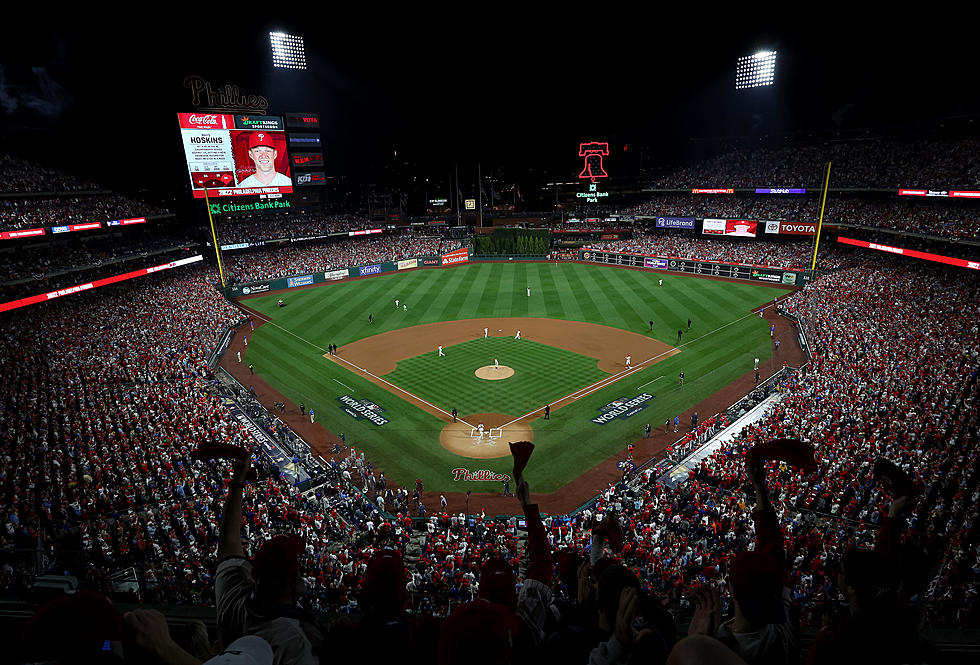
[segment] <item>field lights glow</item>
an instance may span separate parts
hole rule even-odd
[[[776,59],[776,51],[761,51],[752,55],[739,57],[737,62],[735,86],[736,90],[756,87],[772,85],[774,78],[774,74]]]
[[[272,51],[273,65],[278,68],[299,69],[306,70],[306,61],[303,37],[281,32],[271,32],[269,36]]]

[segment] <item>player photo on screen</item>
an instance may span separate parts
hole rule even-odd
[[[236,174],[239,187],[291,186],[292,182],[289,173],[288,159],[284,147],[285,141],[281,132],[236,132],[234,150],[235,154]]]
[[[280,117],[198,113],[181,113],[178,118],[194,198],[282,194],[292,193],[293,185],[291,177],[286,137]]]

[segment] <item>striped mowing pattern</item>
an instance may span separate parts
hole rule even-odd
[[[467,460],[445,450],[437,441],[443,422],[321,356],[329,343],[344,344],[385,331],[445,320],[487,317],[538,317],[586,321],[649,335],[648,320],[655,320],[654,337],[677,347],[677,329],[684,329],[680,353],[555,411],[550,421],[534,420],[536,456],[548,461],[528,468],[528,478],[536,491],[551,492],[625,446],[626,442],[640,436],[647,421],[657,427],[751,370],[754,355],[768,363],[771,355],[768,322],[749,312],[787,290],[751,283],[736,283],[595,265],[538,263],[487,263],[383,275],[246,300],[245,304],[269,317],[274,325],[261,325],[250,340],[245,360],[256,365],[254,370],[291,400],[315,408],[318,421],[364,450],[396,481],[408,484],[421,476],[429,489],[487,491],[486,483],[451,483],[448,470],[460,465],[507,473],[509,460]],[[549,391],[563,392],[564,385],[535,386],[524,395],[507,395],[523,372],[504,382],[473,381],[485,395],[500,383],[500,401],[484,402],[464,386],[445,384],[445,378],[426,377],[427,354],[400,362],[395,383],[407,389],[410,384],[436,405],[466,412],[503,412],[519,416],[538,406]],[[599,426],[591,423],[601,406],[618,398],[635,396],[643,391],[657,395],[640,415]],[[346,394],[380,403],[391,423],[380,428],[351,418],[340,409],[336,397]],[[502,364],[549,362],[535,357],[533,340],[473,340],[505,346],[497,356]],[[549,347],[545,355],[576,363],[583,357]],[[471,342],[446,348],[447,357],[430,359],[455,363],[455,356]],[[527,381],[565,380],[535,369]],[[493,354],[478,355],[471,370],[483,364],[492,364]],[[593,382],[584,368],[581,380],[563,394]],[[519,355],[509,355],[508,347],[526,342]],[[393,307],[396,298],[409,306],[407,311]],[[678,372],[685,371],[685,386],[678,386]],[[284,309],[275,307],[280,296],[288,303]],[[456,381],[462,382],[467,372],[457,370]],[[591,371],[603,376],[589,359]],[[664,376],[640,390],[638,386]],[[695,322],[688,333],[688,316]],[[646,359],[633,357],[634,365]]]

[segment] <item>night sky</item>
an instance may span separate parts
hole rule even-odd
[[[758,8],[735,22],[722,14],[711,26],[704,23],[710,12],[690,8],[684,15],[634,14],[636,7],[598,18],[588,11],[570,10],[560,17],[529,16],[524,9],[484,8],[485,15],[460,15],[459,6],[441,13],[426,9],[393,18],[377,9],[352,18],[327,15],[249,22],[220,18],[220,8],[202,8],[192,17],[114,17],[129,24],[121,28],[89,18],[73,22],[27,21],[3,44],[0,107],[5,150],[124,189],[178,190],[186,177],[174,113],[193,110],[182,79],[191,73],[268,98],[272,115],[305,110],[319,114],[328,174],[373,179],[396,149],[423,173],[445,173],[455,162],[515,173],[531,170],[554,178],[574,176],[579,140],[608,140],[618,150],[644,151],[646,168],[667,169],[692,157],[691,138],[749,136],[806,130],[817,132],[918,125],[953,116],[978,113],[977,57],[967,34],[944,27],[929,27],[912,14],[895,29],[889,15],[874,20],[797,18],[776,29]],[[736,94],[733,84],[735,58],[763,49],[779,51],[775,87]],[[275,28],[303,35],[307,45],[308,72],[272,70],[267,33]]]

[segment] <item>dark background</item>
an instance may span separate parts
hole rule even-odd
[[[961,131],[975,131],[978,106],[977,61],[965,19],[947,11],[933,22],[920,8],[906,15],[890,10],[866,17],[833,7],[801,14],[796,7],[690,7],[675,16],[654,7],[568,6],[549,16],[529,14],[523,6],[426,9],[393,15],[378,5],[352,17],[327,12],[327,6],[277,19],[244,21],[221,16],[244,13],[241,6],[172,5],[172,11],[118,16],[106,8],[102,16],[14,19],[0,53],[0,122],[5,151],[125,190],[149,190],[155,197],[179,197],[187,186],[175,113],[193,110],[183,77],[196,73],[218,86],[229,83],[270,100],[269,115],[308,110],[319,114],[328,175],[366,182],[383,182],[395,162],[422,177],[444,177],[457,164],[471,172],[476,164],[512,180],[573,179],[581,165],[576,146],[582,140],[608,140],[619,159],[609,161],[614,175],[655,175],[734,142],[792,133],[819,136],[864,129],[909,135],[926,134],[945,122]],[[733,82],[736,58],[763,49],[779,51],[775,86],[736,93]],[[267,32],[281,29],[305,37],[308,71],[273,70]]]

